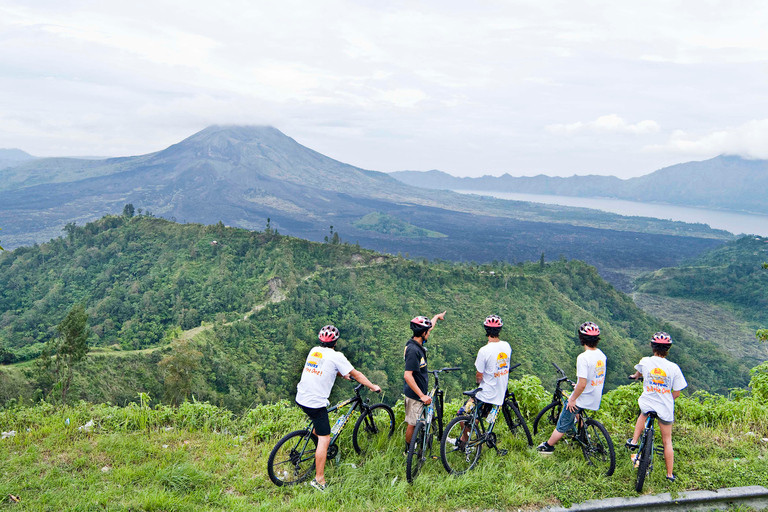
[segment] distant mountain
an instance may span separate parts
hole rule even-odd
[[[327,157],[304,146],[271,126],[211,126],[164,150],[146,155],[98,160],[67,158],[46,158],[26,162],[0,171],[0,221],[5,249],[42,242],[61,235],[64,225],[74,222],[81,225],[104,215],[121,212],[125,203],[179,222],[218,223],[250,229],[263,229],[268,221],[282,233],[319,241],[329,234],[331,224],[344,240],[382,251],[420,257],[460,260],[517,262],[539,258],[543,251],[549,257],[581,258],[603,269],[630,267],[657,268],[674,265],[732,237],[727,233],[704,226],[637,217],[626,217],[593,210],[511,201],[418,188],[401,183],[385,173],[361,169]],[[387,223],[420,228],[408,230],[371,230],[369,225],[354,224],[375,211],[385,216]],[[662,240],[667,248],[663,253],[652,250]],[[419,236],[431,232],[443,233],[446,237]]]
[[[497,191],[568,196],[612,198],[644,202],[662,203],[768,214],[768,197],[755,191],[768,191],[768,160],[750,160],[735,156],[724,155],[709,160],[684,163],[664,168],[645,176],[623,180],[613,176],[573,176],[566,178],[540,175],[533,177],[516,177],[506,174],[499,177],[458,178],[436,170],[426,172],[404,171],[389,173],[395,178],[409,185],[435,189],[460,190]]]
[[[19,149],[4,149],[0,148],[0,169],[2,169],[20,164],[22,162],[35,159],[35,157]]]

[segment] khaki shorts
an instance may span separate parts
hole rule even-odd
[[[420,418],[424,405],[422,401],[417,399],[412,399],[408,397],[405,397],[405,420],[408,425],[416,425],[416,424]]]

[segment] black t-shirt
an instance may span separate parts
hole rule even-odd
[[[427,394],[428,376],[426,352],[421,345],[412,339],[407,342],[404,352],[405,371],[411,371],[415,381],[422,394]],[[421,397],[415,393],[406,382],[403,393],[406,397],[417,400]]]

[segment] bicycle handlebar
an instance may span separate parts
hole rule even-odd
[[[517,363],[519,364],[515,364],[515,365],[510,367],[509,370],[510,372],[516,368],[520,366],[521,366],[522,363]]]
[[[555,368],[562,376],[563,378],[567,378],[566,374],[556,363],[552,362],[552,364]]]
[[[439,373],[443,372],[456,371],[458,371],[462,369],[458,367],[445,367],[439,370],[432,370],[428,372],[431,373],[435,376]]]

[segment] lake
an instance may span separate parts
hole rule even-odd
[[[503,199],[595,209],[627,216],[637,216],[648,217],[692,223],[704,223],[715,229],[723,229],[736,234],[753,234],[763,236],[768,236],[768,216],[672,205],[644,203],[614,199],[599,199],[565,196],[470,190],[453,190],[459,193],[485,195]]]

